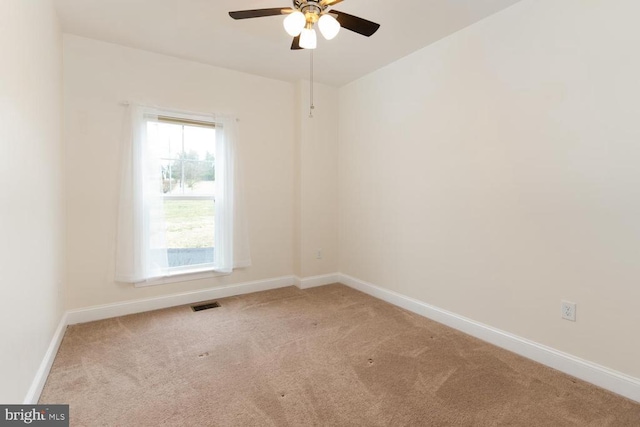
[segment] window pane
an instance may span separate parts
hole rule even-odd
[[[194,126],[184,126],[184,148],[185,152],[192,153],[192,159],[197,160],[213,160],[215,156],[215,128],[211,128]]]
[[[211,128],[168,123],[150,122],[148,126],[149,138],[156,155],[160,160],[162,167],[162,178],[163,194],[168,195],[198,195],[213,196],[215,184],[215,129]]]
[[[167,233],[166,238],[169,262],[169,267],[213,263],[214,219],[214,200],[164,200],[164,207]]]
[[[174,159],[178,159],[183,151],[182,138],[182,125],[158,122],[148,122],[147,129],[148,134],[147,136],[150,143],[159,158]]]
[[[175,160],[161,159],[162,190],[164,195],[171,196],[181,195],[204,196],[213,196],[215,188],[215,166],[213,161]]]
[[[179,187],[181,174],[181,168],[182,166],[180,161],[173,161],[166,159],[161,159],[160,164],[161,164],[162,184],[162,188],[163,194],[170,195],[182,194]]]
[[[206,161],[184,160],[183,165],[184,177],[183,194],[188,195],[213,195],[215,185],[214,176],[215,170],[213,161]]]

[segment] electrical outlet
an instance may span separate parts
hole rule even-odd
[[[561,301],[561,314],[562,318],[571,321],[575,322],[576,320],[576,303],[565,301]]]
[[[316,259],[320,260],[320,258],[321,260],[323,256],[322,253],[322,249],[317,249],[316,252]]]

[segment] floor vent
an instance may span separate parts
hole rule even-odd
[[[196,305],[192,305],[191,308],[194,312],[210,309],[220,307],[220,304],[217,302],[204,302],[206,303],[201,303]]]

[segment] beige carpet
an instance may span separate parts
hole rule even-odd
[[[40,403],[69,403],[72,426],[231,426],[394,426],[409,425],[432,426],[483,426],[506,425],[545,426],[640,426],[640,405],[520,357],[341,285],[333,285],[302,291],[294,287],[219,300],[222,307],[196,313],[186,306],[72,326],[68,329],[43,392]]]

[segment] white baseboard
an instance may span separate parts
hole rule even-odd
[[[338,273],[331,274],[321,275],[303,278],[296,277],[296,286],[301,289],[305,289],[322,286],[326,285],[340,282],[341,275]]]
[[[284,277],[248,282],[226,286],[146,299],[142,299],[117,303],[95,306],[81,309],[67,311],[67,321],[69,325],[99,320],[126,315],[182,305],[203,301],[245,294],[296,285],[296,276],[284,276]]]
[[[35,405],[38,401],[45,384],[63,338],[67,325],[67,313],[64,313],[55,331],[49,346],[41,363],[33,381],[22,404],[29,405]]]
[[[441,323],[480,339],[575,377],[636,401],[640,403],[640,379],[635,378],[591,362],[492,327],[389,290],[378,287],[374,285],[340,273],[340,282],[350,287],[410,311]]]

